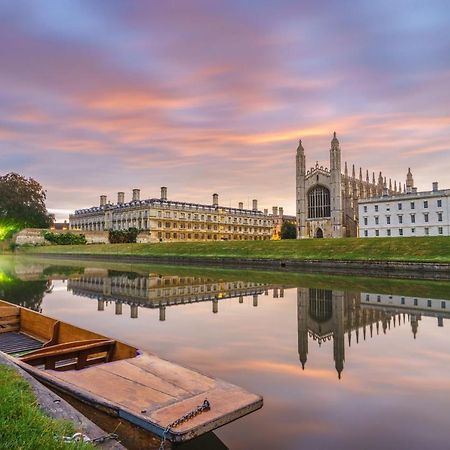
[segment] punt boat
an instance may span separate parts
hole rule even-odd
[[[263,398],[237,386],[165,360],[152,353],[145,352],[127,344],[49,317],[31,310],[0,300],[0,349],[31,375],[46,385],[113,416],[125,420],[170,442],[184,442],[208,432],[261,408],[263,404]]]

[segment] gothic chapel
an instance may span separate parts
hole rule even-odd
[[[390,179],[388,184],[380,171],[377,182],[373,171],[371,181],[367,170],[364,179],[362,169],[359,169],[359,178],[355,173],[355,166],[352,167],[352,175],[348,174],[347,162],[345,164],[344,173],[342,173],[340,144],[334,132],[330,150],[330,169],[317,165],[306,171],[304,148],[300,139],[296,157],[296,200],[297,238],[350,237],[356,237],[358,226],[358,200],[389,194],[401,193],[401,183],[395,182],[393,186]]]

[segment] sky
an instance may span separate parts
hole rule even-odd
[[[431,189],[431,181],[439,181],[441,187],[449,188],[448,175],[450,167],[450,2],[434,0],[327,0],[307,1],[223,0],[136,1],[132,0],[0,0],[0,175],[13,171],[38,180],[47,191],[47,207],[62,219],[75,209],[97,205],[102,193],[115,203],[118,191],[124,191],[129,201],[132,188],[141,188],[141,198],[159,197],[159,186],[168,186],[168,199],[212,203],[212,193],[219,193],[219,203],[225,206],[250,205],[255,197],[260,208],[283,206],[286,213],[295,213],[295,152],[301,138],[309,168],[317,162],[328,167],[331,134],[336,131],[341,145],[343,161],[385,175],[403,183],[409,166],[419,190]]]

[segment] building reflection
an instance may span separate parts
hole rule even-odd
[[[159,319],[162,321],[166,320],[166,307],[208,301],[212,302],[212,312],[216,315],[219,311],[219,300],[230,298],[238,298],[241,304],[245,296],[252,296],[254,308],[258,306],[258,296],[269,294],[269,289],[274,289],[274,297],[284,297],[284,289],[261,283],[242,281],[220,281],[205,277],[195,277],[167,276],[152,274],[145,277],[138,277],[125,274],[116,276],[88,275],[73,279],[69,279],[67,289],[75,295],[97,299],[97,311],[104,311],[106,303],[115,302],[115,314],[122,315],[124,303],[130,306],[130,318],[138,318],[138,307],[159,308]]]
[[[418,333],[419,323],[423,316],[436,317],[438,326],[443,326],[443,318],[450,318],[450,300],[397,296],[363,292],[347,292],[336,290],[297,287],[298,351],[299,359],[303,369],[306,367],[311,344],[317,344],[316,351],[325,343],[332,342],[334,364],[339,380],[343,374],[347,350],[353,345],[381,334],[385,334],[399,326],[408,326],[411,330],[411,336],[415,339]],[[258,307],[260,295],[271,296],[275,299],[283,298],[286,290],[281,286],[245,281],[224,281],[206,277],[159,275],[138,276],[130,273],[112,273],[92,270],[79,277],[68,280],[67,289],[75,295],[95,299],[98,311],[104,311],[107,304],[113,303],[115,315],[123,315],[123,304],[128,306],[131,320],[139,317],[139,307],[159,309],[159,321],[165,321],[168,307],[183,305],[200,302],[211,302],[211,312],[218,315],[220,301],[237,297],[240,304],[244,303],[244,297],[249,297],[254,308]]]
[[[415,339],[417,335],[419,322],[423,316],[436,317],[438,326],[443,326],[443,318],[450,318],[450,300],[398,296],[368,293],[357,293],[309,288],[297,288],[298,334],[298,352],[300,361],[304,370],[307,360],[310,340],[317,342],[318,346],[327,341],[333,341],[333,356],[336,370],[340,380],[344,368],[346,340],[349,349],[353,340],[357,345],[361,338],[365,340],[381,333],[386,334],[392,328],[408,323],[411,328],[412,335]]]

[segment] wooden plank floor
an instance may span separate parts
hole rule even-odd
[[[84,390],[103,398],[117,405],[143,419],[159,425],[164,428],[170,423],[202,403],[207,398],[211,403],[211,409],[201,414],[177,428],[177,432],[185,432],[194,428],[218,421],[217,427],[245,414],[236,412],[260,403],[259,407],[254,407],[250,410],[258,409],[262,403],[261,398],[229,383],[211,378],[153,355],[145,354],[138,357],[90,367],[82,370],[61,372],[53,371],[45,371],[53,376],[74,386],[79,390]]]
[[[0,351],[9,354],[14,354],[26,352],[39,349],[43,346],[42,342],[19,332],[9,332],[5,333],[0,333]]]

